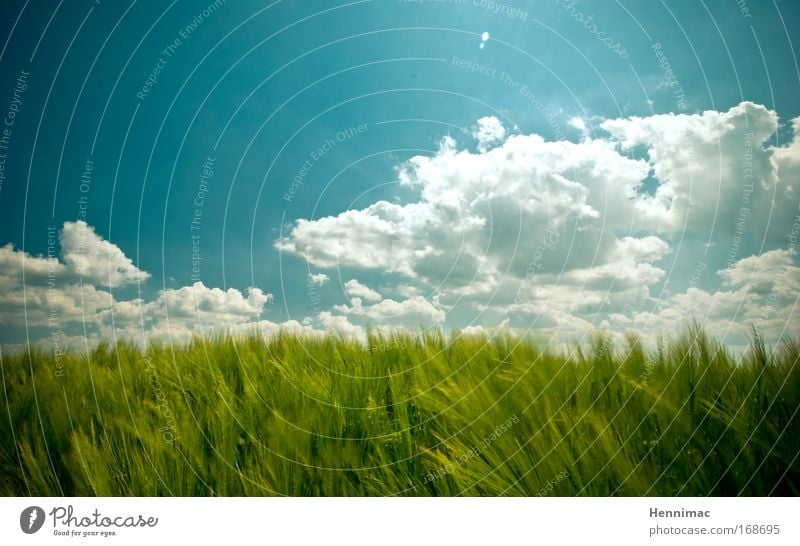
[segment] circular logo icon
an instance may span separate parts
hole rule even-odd
[[[40,530],[45,521],[45,512],[40,506],[30,506],[22,511],[20,518],[20,526],[23,532],[27,534],[33,534]]]

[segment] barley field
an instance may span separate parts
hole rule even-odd
[[[258,336],[197,338],[184,345],[151,345],[143,352],[133,344],[102,345],[90,352],[53,356],[40,351],[2,357],[2,415],[0,419],[0,494],[48,496],[170,495],[421,496],[605,496],[800,495],[800,369],[800,344],[790,340],[769,349],[755,334],[746,353],[736,358],[696,326],[648,351],[633,338],[622,348],[599,336],[588,349],[565,351],[541,350],[543,344],[508,336],[485,337],[443,333],[371,335],[367,346],[332,337],[318,338],[282,334],[266,341]]]

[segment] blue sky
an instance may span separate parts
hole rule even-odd
[[[791,121],[800,115],[797,24],[800,7],[794,2],[645,2],[428,0],[204,2],[3,2],[0,115],[13,111],[0,191],[0,341],[9,345],[61,335],[67,344],[116,336],[180,339],[195,331],[253,327],[362,336],[363,328],[432,327],[531,331],[562,340],[579,338],[597,329],[657,336],[696,318],[732,346],[741,345],[752,323],[775,339],[797,328],[798,264],[795,248],[800,150]]]

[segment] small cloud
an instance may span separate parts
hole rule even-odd
[[[587,126],[585,122],[582,118],[576,116],[568,119],[568,124],[572,127],[578,130],[581,134],[583,138],[588,137],[589,133]]]
[[[308,274],[308,280],[309,284],[319,286],[326,284],[329,280],[329,278],[326,274],[322,273],[315,274]]]
[[[495,116],[486,116],[477,120],[477,127],[473,129],[472,136],[478,140],[478,149],[483,153],[493,146],[504,141],[507,135],[506,129],[500,121]]]

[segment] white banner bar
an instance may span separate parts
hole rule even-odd
[[[190,540],[202,544],[317,544],[350,546],[448,544],[469,545],[595,544],[634,545],[650,544],[747,545],[800,545],[800,500],[793,498],[468,498],[431,499],[425,498],[74,498],[0,498],[0,545],[91,544],[127,545],[160,544]]]

